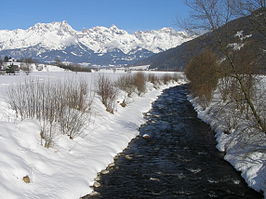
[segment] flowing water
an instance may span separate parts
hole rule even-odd
[[[99,174],[97,186],[93,187],[98,194],[91,196],[85,196],[84,198],[124,199],[151,198],[172,199],[176,198],[185,199],[189,198],[198,199],[215,198],[234,199],[232,198],[250,199],[263,198],[262,195],[250,189],[240,176],[223,158],[224,154],[217,150],[213,132],[208,125],[197,118],[197,115],[190,102],[186,100],[187,88],[186,84],[165,90],[161,96],[155,102],[150,112],[145,115],[147,122],[139,128],[140,136],[132,140],[127,149],[115,158],[115,164],[108,168],[107,172]],[[147,134],[151,137],[143,138],[143,134]]]

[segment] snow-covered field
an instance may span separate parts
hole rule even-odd
[[[121,91],[117,100],[115,114],[108,113],[100,100],[99,96],[95,95],[92,106],[90,122],[83,131],[81,135],[72,140],[63,134],[55,137],[53,146],[48,149],[41,145],[40,128],[39,122],[35,120],[27,120],[21,121],[16,119],[14,111],[10,109],[7,99],[7,91],[9,87],[18,85],[26,79],[45,81],[66,81],[76,79],[81,79],[86,81],[91,91],[95,92],[95,82],[101,73],[115,81],[118,77],[128,74],[120,70],[115,72],[106,70],[94,73],[81,73],[65,72],[57,67],[48,65],[42,72],[34,70],[28,77],[23,73],[15,75],[6,75],[0,76],[0,174],[0,198],[16,199],[57,198],[71,199],[81,197],[93,191],[91,187],[98,172],[104,169],[113,161],[113,157],[124,149],[132,139],[138,135],[138,127],[145,122],[142,115],[151,108],[151,104],[164,89],[178,84],[174,83],[166,85],[161,85],[159,89],[155,89],[151,83],[147,83],[147,91],[143,96],[133,95],[128,100],[129,104],[124,108],[120,105],[126,94]],[[229,134],[224,133],[226,130],[223,122],[230,118],[229,110],[224,110],[223,114],[217,115],[217,110],[223,108],[219,101],[219,95],[215,95],[211,104],[205,110],[197,103],[197,99],[189,98],[198,113],[199,118],[208,123],[215,129],[218,149],[226,152],[225,159],[231,163],[237,170],[241,171],[242,176],[251,187],[258,191],[266,192],[266,135],[259,132],[243,134],[243,130],[239,124],[237,129],[233,129]],[[148,72],[159,76],[164,75],[164,72]],[[29,176],[30,183],[25,183],[22,178]],[[266,85],[266,78],[264,77],[262,87]]]
[[[264,198],[266,198],[266,134],[255,128],[248,129],[247,125],[250,121],[244,119],[238,116],[238,111],[230,106],[225,102],[221,104],[221,97],[217,89],[214,94],[214,97],[206,109],[201,106],[197,98],[193,98],[190,94],[188,97],[198,114],[199,118],[210,125],[214,129],[216,133],[217,149],[225,152],[225,158],[236,170],[240,171],[242,176],[250,187],[260,192],[264,192]],[[259,86],[257,84],[257,92],[262,90],[266,91],[266,76],[263,76]],[[266,95],[262,95],[259,100],[265,115],[265,109]],[[230,125],[235,128],[228,129],[228,125]]]
[[[39,198],[46,199],[75,199],[90,193],[97,173],[106,168],[109,164],[113,162],[113,157],[124,149],[132,138],[138,135],[138,129],[141,124],[145,122],[143,118],[143,113],[148,111],[151,107],[151,103],[159,96],[163,89],[176,85],[178,83],[173,83],[166,85],[162,85],[159,89],[155,89],[152,85],[148,83],[148,90],[143,96],[133,95],[130,100],[130,103],[124,108],[118,104],[114,114],[108,113],[97,95],[94,97],[90,120],[90,124],[84,129],[82,134],[72,140],[64,135],[59,135],[55,138],[53,147],[47,149],[41,145],[40,128],[39,122],[35,120],[28,120],[20,121],[15,118],[15,113],[11,110],[7,101],[7,91],[10,85],[15,86],[26,80],[25,78],[54,81],[60,80],[67,81],[70,79],[84,79],[88,84],[92,91],[95,89],[95,81],[98,77],[98,73],[80,73],[64,72],[60,69],[48,66],[47,72],[32,72],[28,77],[25,74],[0,76],[0,166],[0,198],[17,199],[34,199]],[[105,72],[106,75],[114,80],[120,76],[127,74],[120,72]],[[26,183],[22,180],[24,176],[29,176],[30,183]],[[124,94],[121,92],[117,100],[121,102]]]

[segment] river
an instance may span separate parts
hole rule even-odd
[[[126,149],[120,154],[115,159],[114,165],[108,168],[108,171],[100,174],[94,190],[98,193],[93,196],[85,196],[84,198],[124,199],[151,198],[172,199],[176,198],[181,199],[186,199],[190,198],[197,199],[216,198],[231,199],[235,198],[250,199],[263,198],[263,196],[249,188],[240,175],[232,166],[223,159],[224,154],[220,152],[216,149],[216,142],[214,138],[214,133],[209,126],[197,118],[197,114],[186,97],[187,93],[187,85],[182,85],[165,90],[159,98],[154,102],[151,110],[145,114],[147,122],[139,128],[140,135],[131,141]],[[149,135],[144,137],[145,134]]]

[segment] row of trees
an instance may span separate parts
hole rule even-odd
[[[241,113],[246,115],[248,119],[254,121],[256,127],[266,133],[266,123],[265,114],[258,102],[259,97],[256,93],[256,86],[259,80],[255,73],[255,63],[251,56],[265,56],[265,49],[255,49],[262,53],[247,51],[248,47],[236,49],[233,49],[228,42],[229,33],[228,22],[240,16],[250,15],[249,19],[250,25],[255,32],[260,35],[261,42],[265,42],[266,34],[266,0],[187,0],[186,3],[191,8],[192,12],[191,18],[193,19],[193,23],[184,25],[191,30],[201,31],[211,31],[214,36],[215,46],[217,47],[215,52],[211,49],[206,49],[199,55],[193,58],[190,63],[186,66],[185,72],[188,78],[191,82],[191,88],[194,94],[200,97],[202,102],[207,103],[211,100],[213,91],[218,87],[221,92],[224,101],[231,102],[235,104],[239,108]],[[246,41],[240,40],[237,42],[240,44]],[[225,31],[221,32],[221,26]]]
[[[22,58],[17,60],[16,61],[16,62],[20,62],[20,66],[16,65],[12,61],[10,65],[6,66],[6,68],[4,68],[2,67],[2,71],[4,71],[9,74],[11,73],[15,74],[15,72],[21,70],[27,74],[27,75],[31,72],[32,66],[32,64],[35,64],[38,71],[39,68],[37,62],[31,58]],[[91,68],[82,66],[77,64],[71,64],[73,63],[66,64],[62,62],[58,59],[56,59],[54,64],[59,67],[64,69],[67,70],[75,72],[91,72]],[[0,66],[4,65],[2,64],[5,62],[11,62],[9,61],[13,58],[6,56],[5,56],[3,60],[1,58],[0,61]]]
[[[36,63],[36,61],[31,58],[22,58],[20,59],[15,60],[18,62],[32,63]],[[4,62],[8,62],[13,59],[11,58],[13,57],[7,56],[5,56],[2,60],[0,57],[0,64],[2,64]]]
[[[59,67],[63,69],[68,71],[79,72],[91,72],[91,68],[79,65],[80,64],[76,64],[70,63],[66,64],[62,62],[61,61],[60,59],[56,58],[54,64]]]
[[[98,79],[96,83],[96,93],[99,95],[102,102],[106,108],[107,112],[114,113],[116,107],[117,101],[116,101],[119,94],[119,91],[123,91],[126,95],[125,94],[123,101],[119,104],[123,107],[127,106],[128,102],[127,100],[135,93],[139,96],[141,96],[145,93],[147,89],[146,85],[148,81],[153,84],[154,88],[158,88],[161,84],[167,84],[172,81],[177,82],[181,78],[176,74],[165,74],[159,77],[154,74],[150,74],[146,75],[142,72],[137,72],[137,73],[121,76],[114,82],[103,74],[99,75]]]
[[[91,72],[91,68],[82,66],[78,64],[74,64],[72,63],[66,64],[62,62],[57,58],[54,63],[57,66],[66,70],[72,71],[75,72]],[[27,74],[29,74],[31,70],[31,65],[33,64],[37,64],[37,61],[36,61],[31,58],[22,58],[15,61],[20,62],[22,63],[20,67],[20,69],[26,73]],[[5,69],[7,73],[15,73],[15,71],[18,71],[18,67],[13,63],[12,63]],[[6,56],[5,56],[3,60],[1,58],[0,61],[0,66],[2,66],[4,62],[8,62],[13,58]]]

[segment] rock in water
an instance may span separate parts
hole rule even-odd
[[[145,139],[149,139],[150,137],[150,135],[146,134],[145,133],[142,137]]]

